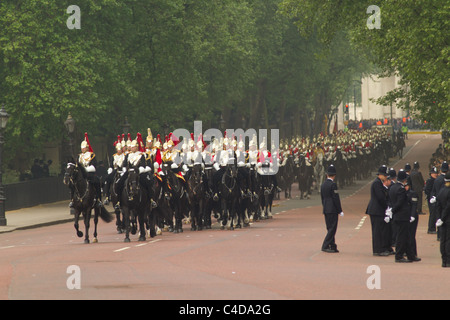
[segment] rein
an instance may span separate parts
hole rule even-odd
[[[71,166],[75,166],[75,168],[73,174],[69,176],[69,179],[72,184],[74,187],[75,191],[75,195],[78,201],[82,203],[89,192],[89,183],[86,178],[83,179],[86,185],[86,189],[84,195],[80,197],[80,193],[78,187],[77,188],[78,183],[74,182],[73,178],[74,173],[76,172],[78,177],[79,170],[78,172],[77,167],[77,166],[73,164],[69,164],[68,166],[73,165]]]

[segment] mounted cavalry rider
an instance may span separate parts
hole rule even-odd
[[[175,138],[176,144],[174,141],[174,137],[171,132],[168,139],[166,137],[166,141],[163,145],[162,159],[162,163],[163,167],[169,168],[175,175],[179,180],[179,181],[183,186],[186,191],[187,189],[187,184],[185,179],[183,175],[184,171],[186,171],[186,166],[183,170],[181,163],[182,160],[180,156],[180,151],[173,147],[179,142],[177,138]],[[165,174],[164,169],[158,174],[163,175]]]
[[[205,149],[206,144],[203,139],[202,135],[199,136],[196,144],[194,145],[193,133],[192,132],[189,144],[191,147],[191,151],[187,153],[186,160],[182,167],[185,173],[186,181],[189,180],[193,167],[197,165],[201,165],[201,172],[203,187],[209,197],[212,192],[209,187],[208,178],[205,171],[206,169],[210,170],[212,167],[212,163],[211,154],[207,151]]]
[[[96,194],[96,201],[95,205],[99,207],[102,206],[101,185],[100,179],[96,175],[97,159],[95,158],[95,154],[89,142],[88,135],[89,134],[85,133],[85,138],[81,145],[81,152],[78,158],[78,162],[85,170],[87,174],[87,179],[90,184],[95,188]],[[71,201],[69,204],[69,208],[73,208],[73,204],[74,190],[75,189],[71,188]]]
[[[137,139],[133,140],[128,143],[130,151],[126,154],[121,167],[121,171],[121,176],[117,183],[117,191],[119,199],[121,199],[121,194],[122,194],[125,182],[128,177],[128,170],[133,169],[137,169],[139,173],[139,181],[141,186],[148,190],[148,195],[151,195],[152,180],[152,176],[150,175],[151,169],[146,163],[146,158],[143,146],[143,141],[140,133],[137,134]],[[116,169],[120,170],[120,168]]]
[[[151,167],[149,168],[154,168],[154,165],[156,153],[157,148],[155,147],[154,146],[153,136],[150,128],[147,129],[148,134],[146,140],[145,157],[146,155],[146,166]]]
[[[111,186],[113,182],[115,176],[117,172],[121,173],[124,162],[126,156],[124,152],[124,143],[119,135],[117,140],[114,144],[116,152],[110,160],[108,171],[108,175],[105,182],[106,195],[107,197],[104,203],[105,205],[109,204],[111,192]]]

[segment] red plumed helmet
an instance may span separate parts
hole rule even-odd
[[[81,144],[81,148],[89,148],[89,152],[93,152],[93,150],[91,146],[89,141],[88,134],[89,133],[85,132],[85,138],[83,142]]]

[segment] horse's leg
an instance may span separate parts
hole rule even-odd
[[[76,233],[79,238],[83,237],[83,232],[79,230],[79,221],[80,211],[76,209],[75,208],[74,219],[74,228],[76,229]]]
[[[264,199],[265,197],[265,206],[264,210],[265,214],[265,219],[269,219],[270,218],[269,215],[269,200],[270,194],[265,194]]]
[[[145,241],[146,239],[146,230],[145,226],[146,222],[145,215],[145,210],[144,208],[140,208],[138,209],[138,213],[139,231],[139,237],[138,241]]]
[[[228,218],[227,213],[227,209],[226,200],[224,199],[222,199],[221,212],[222,224],[221,229],[224,230],[226,225],[227,225],[227,220]]]
[[[128,207],[127,206],[123,206],[122,209],[125,234],[124,242],[130,242],[129,234],[130,232],[130,211]]]
[[[93,237],[94,235],[93,243],[97,243],[98,242],[97,235],[97,228],[100,211],[100,209],[99,207],[95,207],[94,212],[94,232]]]
[[[204,200],[202,199],[200,199],[198,205],[198,219],[197,223],[198,229],[199,231],[203,230],[204,222]]]
[[[234,214],[233,205],[233,201],[232,199],[231,204],[227,205],[227,230],[234,230],[233,222]]]
[[[183,219],[181,211],[180,205],[178,202],[175,206],[175,213],[174,211],[175,217],[175,227],[174,232],[177,233],[181,233],[183,232],[182,223],[182,219]]]
[[[129,216],[131,227],[131,234],[134,235],[137,233],[137,213],[136,209],[131,209],[133,210],[129,210],[130,214]]]
[[[121,218],[121,210],[119,208],[115,208],[117,203],[118,202],[114,203],[113,201],[114,210],[116,217],[116,225],[118,234],[124,233],[123,232],[123,220]]]
[[[269,219],[272,219],[273,218],[272,211],[272,207],[274,195],[273,191],[270,196],[269,194]]]
[[[190,213],[191,219],[191,231],[196,231],[197,229],[197,216],[199,215],[198,208],[198,204],[194,202],[197,200],[194,200],[191,207],[191,215]]]
[[[83,212],[85,228],[85,238],[84,243],[88,244],[89,242],[90,244],[89,237],[90,220],[91,212],[91,208],[87,209]]]

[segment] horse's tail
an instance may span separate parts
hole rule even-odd
[[[100,217],[104,222],[109,223],[113,220],[113,215],[103,206],[101,206],[100,209]]]

